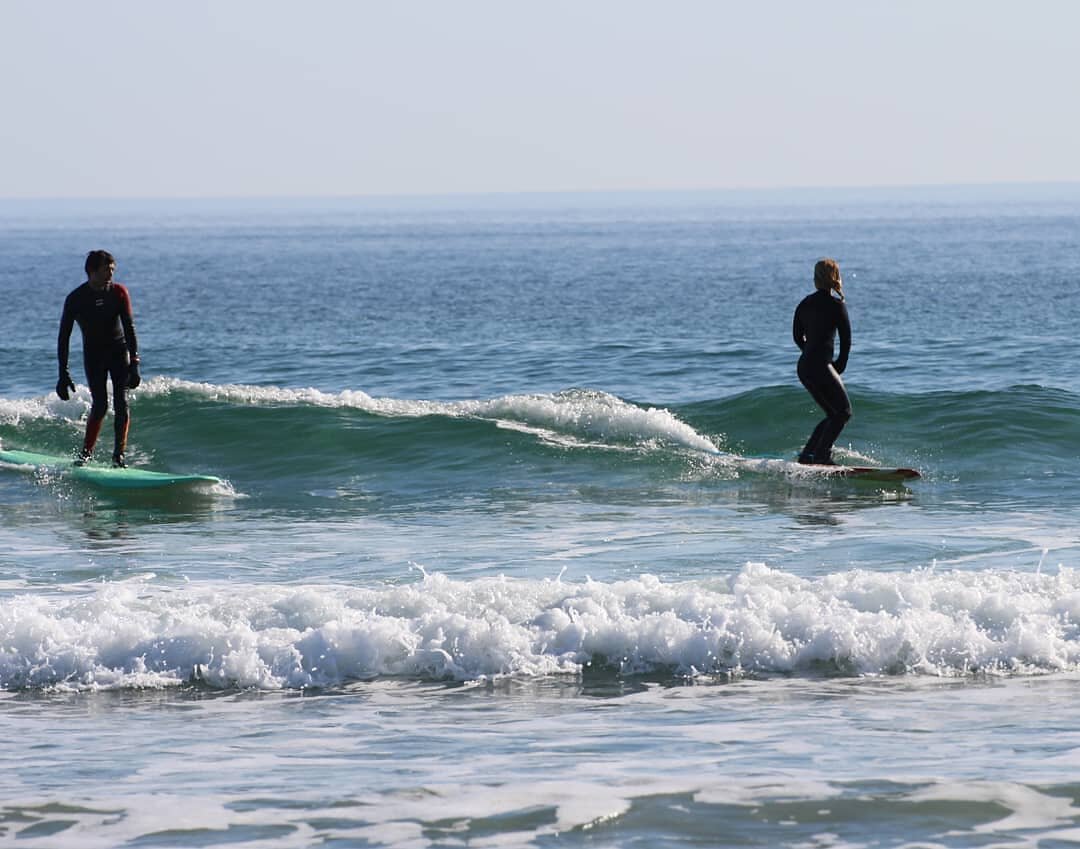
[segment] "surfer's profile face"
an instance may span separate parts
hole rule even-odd
[[[88,279],[92,287],[99,289],[103,288],[112,282],[116,266],[115,263],[108,263],[100,266],[96,269],[88,273]]]

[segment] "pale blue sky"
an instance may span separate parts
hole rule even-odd
[[[733,2],[638,2],[623,0],[456,2],[279,2],[275,0],[93,0],[0,0],[0,85],[4,115],[0,137],[0,197],[193,197],[361,195],[593,190],[902,185],[1080,180],[1080,48],[1080,4],[1071,0],[904,0]]]

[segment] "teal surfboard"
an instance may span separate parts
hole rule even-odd
[[[165,473],[136,468],[115,468],[108,466],[91,464],[76,466],[72,458],[47,455],[18,450],[0,450],[0,463],[8,464],[36,472],[54,473],[72,479],[111,489],[145,489],[187,485],[221,483],[219,478],[207,475]]]

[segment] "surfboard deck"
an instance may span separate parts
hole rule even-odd
[[[802,464],[804,468],[818,470],[828,476],[887,482],[911,480],[921,478],[921,474],[917,470],[909,468],[889,468],[861,466]]]
[[[69,478],[112,489],[145,489],[187,485],[220,483],[220,479],[209,475],[187,474],[174,474],[130,467],[116,468],[91,463],[83,466],[75,466],[73,458],[48,455],[18,450],[0,450],[0,462],[33,470],[57,473]]]

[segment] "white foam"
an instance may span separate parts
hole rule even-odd
[[[1069,798],[1048,795],[1028,786],[1008,782],[954,781],[938,783],[914,790],[907,798],[913,802],[983,803],[997,805],[1011,813],[1000,819],[974,826],[975,833],[998,834],[1040,829],[1061,828],[1073,824],[1080,815],[1080,811]]]
[[[329,408],[349,408],[383,416],[414,418],[434,415],[492,420],[503,426],[532,431],[541,438],[568,447],[598,447],[610,442],[639,444],[653,441],[716,454],[719,450],[714,442],[663,408],[637,406],[604,392],[579,390],[550,394],[518,394],[483,400],[441,401],[375,398],[358,389],[329,393],[313,388],[303,388],[203,383],[159,376],[146,380],[135,395],[166,396],[174,392],[184,392],[212,400],[251,405],[304,405]],[[0,399],[0,424],[14,425],[33,420],[62,419],[77,423],[85,417],[92,401],[84,385],[66,403],[51,395],[28,399]]]
[[[724,464],[740,471],[746,471],[761,475],[783,476],[788,478],[819,481],[842,476],[844,472],[843,465],[832,466],[812,465],[803,464],[793,460],[786,460],[775,458],[748,458],[731,455],[722,457]]]
[[[665,409],[638,407],[605,392],[578,390],[549,394],[519,394],[484,400],[440,401],[375,398],[359,390],[328,393],[313,388],[293,389],[289,388],[198,383],[170,378],[154,378],[145,384],[145,391],[154,395],[182,391],[232,403],[271,405],[291,404],[338,408],[352,408],[378,415],[401,417],[418,417],[434,415],[487,419],[502,423],[529,426],[553,432],[587,436],[598,440],[635,441],[658,440],[712,453],[718,452],[717,445]]]
[[[939,572],[876,573],[859,570],[806,579],[759,564],[748,564],[736,574],[709,582],[665,583],[653,576],[611,583],[493,578],[458,580],[434,573],[410,585],[374,588],[218,584],[163,588],[151,580],[100,585],[81,597],[24,593],[0,601],[0,687],[53,687],[88,689],[176,685],[196,677],[212,685],[276,689],[326,686],[389,675],[428,679],[476,680],[501,676],[579,675],[588,664],[607,663],[624,675],[654,671],[677,675],[827,671],[861,675],[913,673],[950,676],[981,672],[1022,674],[1077,670],[1080,662],[1080,578],[1067,568],[1052,576],[1007,572]]]
[[[91,399],[88,389],[81,385],[68,401],[63,401],[53,394],[27,399],[14,399],[0,398],[0,424],[12,426],[17,426],[25,422],[53,419],[61,419],[76,422],[84,418],[91,406]]]

